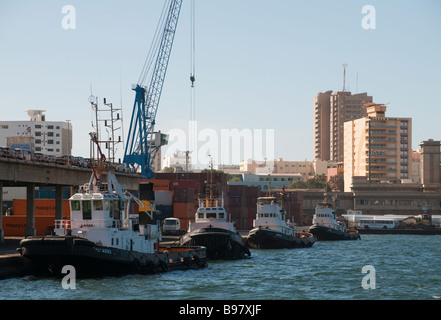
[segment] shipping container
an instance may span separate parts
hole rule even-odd
[[[155,191],[169,191],[170,189],[170,181],[167,179],[151,179],[147,180],[140,180],[140,184],[152,184],[152,190]]]
[[[159,191],[154,191],[155,196],[155,200],[156,206],[172,206],[173,200],[173,192],[171,191],[161,191],[157,190]]]
[[[140,183],[139,186],[139,194],[138,198],[141,200],[155,200],[154,196],[153,185],[152,183]]]
[[[189,218],[194,219],[194,216],[196,211],[194,203],[175,202],[173,205],[173,217],[180,218]]]
[[[163,219],[173,217],[173,206],[171,206],[157,205],[156,208],[157,211],[154,216],[154,220],[155,222],[159,220],[160,221],[165,220]]]
[[[13,236],[24,237],[26,228],[26,216],[15,216],[3,216],[3,228],[5,236]],[[50,216],[35,216],[35,227],[37,236],[43,236],[50,233],[53,229],[54,223],[54,217]]]
[[[55,199],[35,199],[35,203],[34,208],[35,216],[48,216],[55,217]],[[27,212],[27,199],[14,199],[12,209],[14,215],[22,216],[26,216]],[[67,199],[63,199],[63,216],[70,216],[70,211],[69,202]]]
[[[171,183],[171,190],[174,190],[178,188],[180,189],[184,188],[189,189],[193,189],[199,192],[200,188],[200,181],[198,180],[172,180]]]
[[[181,188],[177,188],[173,190],[173,202],[178,202],[193,203],[195,199],[195,195],[197,198],[197,196],[194,189]]]
[[[13,199],[22,199],[26,198],[27,194],[27,188],[25,187],[3,187],[3,201],[13,201]]]
[[[181,229],[183,230],[187,230],[188,228],[188,226],[190,222],[194,222],[194,219],[192,218],[180,218]]]
[[[240,207],[242,203],[241,198],[240,196],[231,196],[231,194],[228,198],[227,197],[228,201],[226,204],[227,207]]]

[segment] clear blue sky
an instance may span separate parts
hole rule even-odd
[[[348,63],[346,87],[350,92],[368,92],[377,103],[389,103],[387,115],[413,118],[413,148],[427,138],[440,139],[441,102],[439,95],[441,80],[441,2],[437,0],[404,1],[342,0],[338,1],[322,0],[226,0],[220,1],[196,0],[196,119],[199,131],[211,128],[221,136],[221,129],[273,129],[275,137],[274,156],[290,160],[313,160],[313,97],[319,92],[343,89],[343,63]],[[92,115],[88,100],[91,84],[94,96],[105,97],[119,107],[122,99],[126,135],[135,97],[130,85],[138,80],[164,2],[159,0],[139,1],[87,1],[81,0],[53,1],[1,0],[0,8],[0,120],[27,120],[26,109],[45,109],[47,120],[58,121],[71,120],[74,130],[74,154],[88,157]],[[175,129],[187,130],[190,117],[190,0],[184,0],[158,113],[156,129],[166,132]],[[66,14],[60,12],[65,4],[74,6],[76,13],[76,30],[64,30],[61,23]],[[362,8],[366,5],[374,6],[376,13],[376,29],[362,29]]]

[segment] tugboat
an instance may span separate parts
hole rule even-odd
[[[248,245],[252,248],[270,249],[289,248],[298,248],[311,247],[316,241],[314,236],[310,233],[298,231],[292,222],[286,220],[286,212],[276,197],[266,196],[268,197],[259,197],[257,200],[257,211],[256,218],[253,222],[253,229],[249,232],[247,240]]]
[[[135,200],[142,208],[145,204],[139,201],[136,197],[127,191],[123,191],[112,171],[108,169],[107,176],[107,190],[103,190],[106,185],[100,183],[99,176],[106,171],[94,168],[90,182],[83,187],[84,192],[75,193],[69,200],[71,216],[69,220],[56,220],[54,234],[46,236],[31,236],[21,241],[19,250],[21,255],[33,261],[39,268],[40,273],[60,276],[63,266],[68,265],[74,266],[77,277],[88,277],[110,275],[120,275],[134,273],[150,273],[163,272],[180,269],[198,269],[206,266],[206,248],[198,246],[183,248],[179,246],[160,247],[161,233],[158,225],[139,225],[139,214],[130,214],[130,200]],[[143,208],[151,216],[152,209],[149,213]]]
[[[216,198],[213,193],[214,184],[209,184],[204,198],[199,198],[199,206],[195,214],[195,222],[190,222],[187,232],[180,239],[181,246],[185,246],[189,245],[206,247],[207,251],[207,258],[213,260],[233,260],[245,258],[251,256],[247,243],[237,231],[233,222],[227,222],[227,213],[224,207],[224,203],[223,198]]]
[[[313,217],[313,224],[310,228],[309,231],[316,237],[318,241],[327,240],[356,240],[361,238],[357,230],[353,229],[347,229],[342,223],[337,220],[335,209],[333,205],[327,201],[327,197],[325,194],[325,198],[324,202],[318,203],[315,209],[315,213]]]

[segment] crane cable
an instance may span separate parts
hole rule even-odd
[[[157,52],[158,52],[162,37],[162,32],[164,28],[167,15],[167,9],[169,6],[171,0],[165,1],[160,18],[158,22],[152,42],[141,72],[140,76],[137,83],[141,86],[145,83],[147,78],[150,73],[151,67],[154,61],[157,56]]]
[[[190,113],[190,120],[193,121],[195,120],[195,90],[194,86],[195,78],[195,0],[191,0],[191,30],[190,34],[191,36],[190,43],[191,41],[190,67],[191,71],[190,72],[191,90]]]

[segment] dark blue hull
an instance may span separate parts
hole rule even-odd
[[[189,269],[194,269],[206,266],[206,252],[205,248],[198,247],[188,248],[184,250],[180,247],[168,247],[155,253],[144,253],[110,247],[100,246],[86,239],[74,236],[47,236],[43,237],[29,237],[20,241],[20,247],[21,255],[29,259],[37,266],[40,273],[48,273],[54,275],[61,275],[62,268],[66,265],[74,266],[77,277],[90,277],[110,275],[120,275],[138,273],[146,274],[176,270]]]
[[[314,225],[310,227],[309,232],[313,234],[317,239],[318,241],[322,241],[345,240],[354,240],[361,239],[359,234],[357,233],[355,229],[353,232],[342,231],[331,228],[324,226],[316,225]]]
[[[315,237],[311,234],[304,234],[304,237],[298,237],[281,233],[270,229],[260,228],[256,228],[251,230],[248,236],[247,241],[248,245],[252,248],[267,249],[296,248],[300,248],[311,247],[315,242]]]
[[[213,260],[233,260],[246,258],[247,256],[251,256],[248,246],[244,239],[239,234],[226,229],[216,228],[203,228],[184,234],[180,239],[181,246],[202,246],[207,248],[207,258]]]

